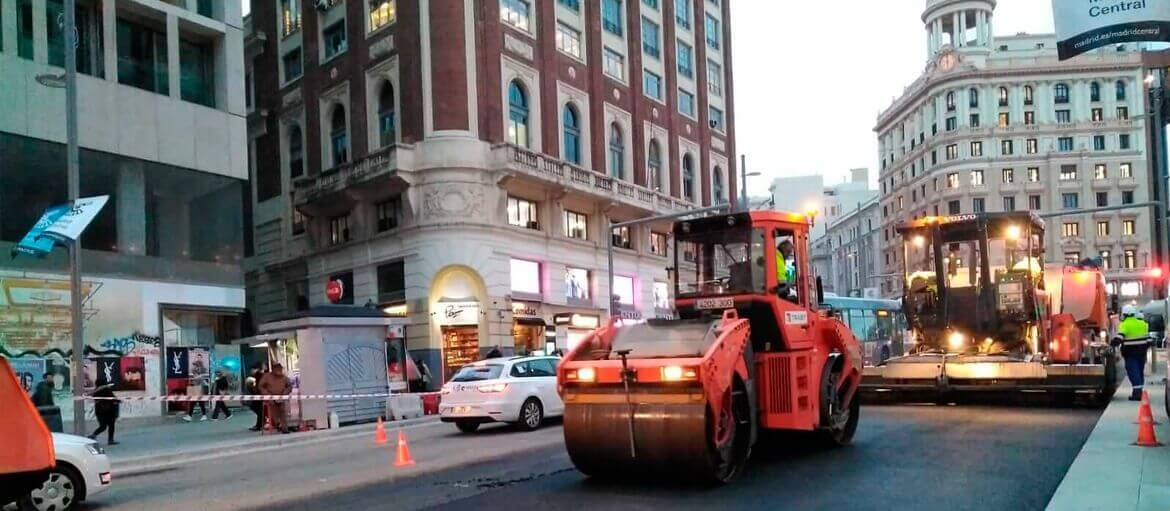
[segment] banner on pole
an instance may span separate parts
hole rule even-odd
[[[76,199],[72,205],[66,204],[49,207],[38,221],[11,251],[11,258],[23,254],[41,258],[50,253],[54,246],[54,242],[66,243],[76,241],[81,234],[97,215],[108,201],[108,195]]]
[[[34,257],[41,258],[50,253],[54,246],[54,242],[51,238],[43,237],[44,232],[69,210],[67,205],[62,204],[48,208],[41,217],[11,251],[10,257],[14,258],[18,255],[22,254]]]
[[[1170,41],[1170,0],[1052,0],[1059,59],[1064,60],[1100,47],[1127,42],[1165,42]]]

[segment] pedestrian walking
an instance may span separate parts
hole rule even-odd
[[[52,372],[47,372],[43,374],[43,380],[36,385],[32,398],[33,406],[40,407],[49,407],[56,406],[53,396],[54,387],[53,378],[54,376]]]
[[[248,395],[259,395],[261,392],[259,388],[259,381],[263,373],[262,373],[260,364],[256,364],[251,367],[249,375],[245,380],[244,385],[244,393]],[[258,431],[262,430],[264,422],[264,411],[263,401],[255,400],[248,400],[246,403],[256,417],[254,425],[249,429],[252,431]]]
[[[88,437],[95,440],[103,431],[107,433],[107,445],[117,445],[120,443],[115,440],[115,424],[120,414],[120,400],[110,399],[95,399],[94,410],[99,427]],[[98,398],[113,398],[117,396],[113,393],[114,384],[107,384],[99,387],[93,392],[92,396]]]
[[[230,394],[230,380],[225,369],[221,368],[217,372],[216,379],[214,380],[212,389],[215,396],[224,396]],[[222,399],[215,399],[211,420],[215,421],[222,420],[218,418],[222,410],[224,416],[223,420],[227,420],[232,418],[232,413]]]
[[[415,362],[419,372],[419,383],[420,391],[426,391],[430,389],[431,377],[431,373],[426,363],[420,359],[416,359]]]
[[[292,388],[290,380],[285,374],[282,364],[277,363],[272,366],[272,370],[261,379],[259,384],[262,395],[282,396],[291,394]],[[287,411],[288,403],[284,400],[274,400],[269,402],[269,408],[271,415],[270,419],[274,427],[282,433],[288,433],[287,424]]]
[[[1125,368],[1133,390],[1128,400],[1137,401],[1141,400],[1144,384],[1144,372],[1147,354],[1150,345],[1149,326],[1140,316],[1136,307],[1132,305],[1126,305],[1122,311],[1122,320],[1118,326],[1117,332],[1112,341],[1113,346],[1120,346],[1125,363]]]
[[[184,421],[189,422],[193,421],[193,412],[196,405],[200,408],[201,412],[200,422],[207,421],[208,419],[207,409],[205,400],[201,399],[196,401],[191,402],[186,415],[182,417]],[[201,377],[193,387],[198,389],[198,394],[200,397],[208,395],[208,387],[206,377]]]

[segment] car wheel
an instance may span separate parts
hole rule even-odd
[[[471,433],[475,432],[479,428],[480,424],[479,422],[467,421],[460,421],[455,423],[456,427],[463,433]]]
[[[79,502],[84,493],[84,480],[78,472],[70,466],[62,464],[58,464],[49,475],[48,479],[39,487],[18,501],[18,508],[22,511],[65,511],[76,510],[79,506]]]
[[[544,417],[543,407],[538,399],[534,398],[529,398],[523,403],[521,407],[517,425],[521,429],[527,431],[531,431],[539,428],[543,421]]]

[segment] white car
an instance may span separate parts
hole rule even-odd
[[[461,368],[441,389],[440,421],[453,423],[464,433],[474,432],[482,423],[501,422],[513,424],[525,430],[533,430],[539,427],[545,418],[564,414],[564,405],[556,389],[556,369],[558,357],[517,357],[489,359],[475,362]]]
[[[100,446],[93,439],[61,433],[52,433],[54,448],[56,456],[56,465],[43,485],[18,501],[18,508],[22,511],[63,511],[77,509],[82,501],[108,490],[112,481],[110,461]]]

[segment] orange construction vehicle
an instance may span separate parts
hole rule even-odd
[[[16,377],[6,358],[0,357],[0,409],[3,417],[0,421],[0,438],[4,446],[0,450],[0,509],[36,488],[40,487],[48,477],[51,469],[55,466],[55,453],[51,434]]]
[[[897,400],[945,401],[975,393],[1043,393],[1108,401],[1117,387],[1117,357],[1108,343],[1109,320],[1104,280],[1099,269],[1090,263],[1044,267],[1044,221],[1032,212],[1006,212],[927,217],[897,227],[904,243],[902,257],[905,267],[903,305],[914,347],[913,352],[865,369],[864,392],[885,393]]]
[[[859,421],[858,387],[863,363],[858,342],[844,323],[817,310],[821,287],[809,274],[807,250],[809,223],[804,215],[755,210],[675,222],[673,226],[675,298],[678,319],[628,322],[613,319],[572,348],[558,368],[558,388],[565,404],[564,433],[567,450],[576,468],[589,475],[664,475],[718,482],[730,481],[744,466],[761,429],[814,432],[830,445],[849,444]]]

